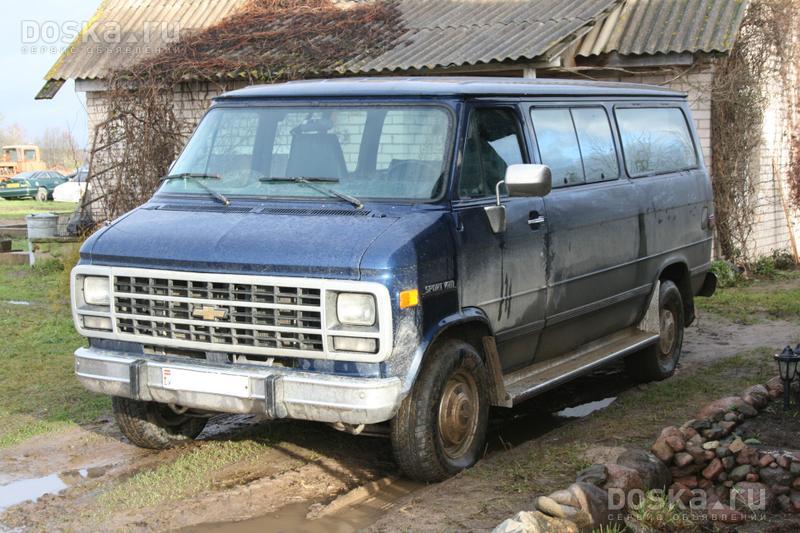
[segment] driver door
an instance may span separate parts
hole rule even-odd
[[[506,169],[511,164],[529,163],[529,159],[518,109],[515,105],[475,105],[470,108],[464,139],[458,192],[460,197],[453,205],[456,222],[458,275],[462,308],[479,307],[488,317],[496,337],[503,371],[509,371],[528,365],[533,361],[540,331],[543,327],[546,298],[546,246],[543,199],[528,197],[508,197],[501,184],[501,203],[506,207],[507,227],[503,233],[492,233],[484,208],[496,203],[495,187],[504,178]]]

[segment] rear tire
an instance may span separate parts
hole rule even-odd
[[[626,360],[626,364],[629,375],[639,382],[660,381],[673,375],[680,359],[684,330],[684,309],[681,293],[673,281],[665,280],[660,283],[659,309],[660,338],[655,344],[640,352],[629,356]]]
[[[206,419],[176,413],[167,405],[151,402],[140,401],[119,397],[113,397],[112,402],[113,412],[118,425],[123,434],[135,445],[143,448],[156,449],[167,449],[192,440],[200,434],[206,425]]]
[[[43,187],[39,187],[36,194],[35,199],[40,202],[47,202],[49,197],[49,194],[46,188]]]
[[[427,355],[419,375],[410,393],[403,401],[397,414],[391,423],[391,441],[395,458],[402,471],[410,478],[424,482],[435,482],[443,480],[475,464],[482,456],[488,424],[489,402],[489,378],[482,359],[474,347],[462,341],[450,340],[441,344]]]

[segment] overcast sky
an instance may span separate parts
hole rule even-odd
[[[69,125],[81,146],[85,146],[87,141],[86,114],[83,99],[77,95],[71,82],[63,86],[56,97],[51,100],[33,100],[44,83],[44,75],[57,60],[61,52],[71,41],[68,37],[75,34],[73,28],[79,27],[94,14],[101,0],[14,0],[3,2],[3,14],[0,18],[0,110],[2,117],[2,128],[17,123],[27,132],[26,142],[34,142],[37,136],[48,127],[65,128]]]

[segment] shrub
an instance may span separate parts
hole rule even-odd
[[[739,270],[732,264],[723,260],[717,260],[712,262],[710,269],[716,276],[718,280],[718,286],[721,288],[735,286],[739,280]]]
[[[797,265],[794,257],[792,253],[785,249],[781,249],[773,251],[771,255],[776,269],[781,270],[794,270]]]
[[[751,271],[754,275],[765,278],[773,278],[777,272],[775,261],[772,256],[763,256],[759,258],[752,264]]]

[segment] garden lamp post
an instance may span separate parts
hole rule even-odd
[[[791,384],[797,371],[800,360],[800,353],[796,353],[789,345],[783,351],[775,355],[774,357],[778,364],[780,377],[784,387],[784,410],[788,410],[790,405],[790,394]]]

